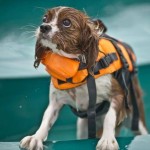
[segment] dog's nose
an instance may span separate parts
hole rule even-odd
[[[51,30],[51,26],[49,25],[41,25],[40,27],[40,31],[43,33],[45,33]]]

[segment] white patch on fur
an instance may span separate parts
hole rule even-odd
[[[48,23],[44,23],[42,24],[50,25],[52,28],[50,32],[48,34],[51,39],[55,34],[55,33],[59,31],[59,29],[57,25],[59,13],[66,7],[60,7],[60,8],[56,13],[55,11],[55,16],[53,16],[53,19]]]
[[[115,134],[116,120],[116,110],[115,112],[113,105],[112,107],[112,103],[111,105],[108,112],[107,113],[104,120],[103,131],[103,132],[102,136],[97,145],[96,150],[118,150],[119,148],[118,144],[115,138]]]
[[[114,135],[114,131],[116,124],[116,112],[112,106],[110,106],[109,110],[105,117],[104,122],[104,127],[103,136],[105,137],[109,137],[111,134],[111,136]]]
[[[105,75],[104,75],[96,79],[96,83],[97,93],[97,103],[100,103],[104,100],[110,100],[109,94],[111,91],[112,85],[112,81],[111,83],[112,79],[112,75],[111,74],[107,74]]]
[[[63,51],[64,50],[59,50],[59,53],[57,53],[68,58],[77,58],[78,59],[79,54],[69,54]]]
[[[147,130],[143,124],[143,123],[140,119],[139,124],[139,130],[142,135],[147,135],[148,133],[148,131]]]
[[[41,41],[40,41],[43,46],[48,47],[51,49],[53,49],[51,50],[55,53],[59,53],[59,50],[55,47],[57,47],[57,45],[53,43],[49,40],[45,39],[41,39]]]
[[[41,39],[41,44],[46,47],[49,47],[53,52],[65,57],[70,58],[77,58],[78,59],[79,54],[69,54],[65,52],[62,50],[57,49],[57,45],[53,43],[52,42],[45,39]]]
[[[107,75],[102,76],[96,79],[95,82],[96,80],[97,96],[97,103],[100,103],[104,101],[102,100],[108,100],[110,99],[109,94],[111,90],[111,82],[112,76],[111,74],[107,74]],[[87,110],[89,103],[89,98],[88,93],[87,84],[84,84],[75,88],[75,97],[76,99],[74,100],[76,104],[75,105],[77,110]]]
[[[38,27],[35,32],[35,36],[38,40],[40,32],[40,27]]]

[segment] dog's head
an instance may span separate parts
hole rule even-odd
[[[94,64],[97,57],[98,51],[98,44],[99,36],[101,33],[106,31],[106,28],[104,24],[99,20],[92,21],[87,15],[80,11],[73,8],[65,7],[57,7],[51,9],[47,11],[43,18],[43,22],[39,28],[38,28],[36,33],[37,39],[35,52],[35,56],[36,60],[34,64],[37,68],[43,55],[45,50],[50,50],[61,55],[72,58],[76,58],[81,55],[85,58],[89,71]]]

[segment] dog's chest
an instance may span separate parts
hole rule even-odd
[[[58,102],[59,100],[65,104],[69,104],[70,105],[78,110],[87,110],[89,103],[89,98],[88,93],[87,84],[85,84],[78,87],[72,89],[60,91],[60,89],[57,93],[57,98]],[[96,79],[97,96],[97,103],[101,103],[104,100],[108,100],[111,98],[109,97],[111,90],[111,81],[112,77],[109,73],[108,75],[103,76]]]

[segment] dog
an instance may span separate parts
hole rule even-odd
[[[36,35],[37,39],[35,51],[36,60],[35,61],[35,67],[38,67],[42,59],[45,49],[62,56],[73,59],[79,59],[79,56],[82,56],[82,61],[87,64],[87,69],[91,72],[90,68],[95,65],[95,61],[97,57],[98,51],[98,40],[102,33],[106,32],[107,28],[105,26],[102,21],[98,20],[92,21],[85,13],[70,7],[56,7],[47,11],[43,18],[43,22],[40,27],[37,28]],[[127,111],[124,106],[124,92],[118,82],[113,76],[112,74],[107,74],[96,79],[97,97],[96,103],[102,103],[104,99],[110,101],[110,106],[106,114],[96,117],[97,128],[96,128],[99,132],[98,136],[101,137],[96,146],[96,150],[118,150],[119,146],[115,137],[119,130],[122,124],[129,128],[131,127],[132,111]],[[60,90],[54,87],[54,85],[51,81],[50,86],[50,101],[48,106],[44,114],[42,122],[39,128],[34,135],[28,136],[23,138],[20,143],[20,147],[25,148],[31,150],[43,150],[43,141],[47,140],[48,133],[57,119],[60,109],[66,104],[71,106],[77,110],[84,111],[88,109],[89,99],[88,95],[87,84],[86,83],[77,87],[66,90]],[[134,86],[138,97],[137,102],[140,114],[139,121],[139,130],[135,134],[148,134],[148,132],[145,124],[143,103],[142,102],[142,92],[136,75],[133,79]],[[78,139],[84,139],[88,138],[88,122],[86,118],[78,118],[77,123],[77,135]]]

